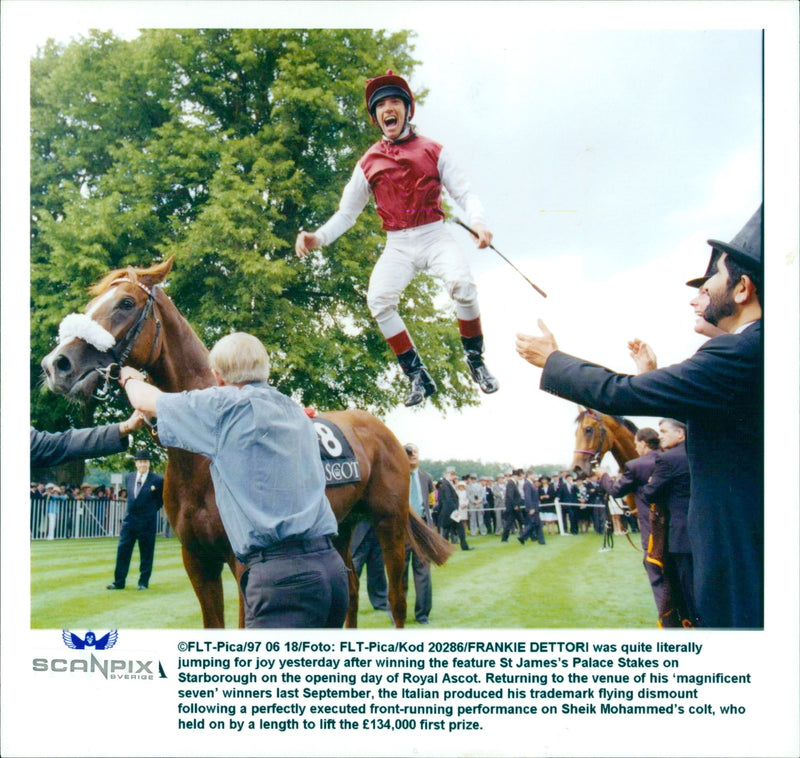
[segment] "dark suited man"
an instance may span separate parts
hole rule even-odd
[[[492,487],[492,477],[481,477],[481,484],[484,490],[483,497],[483,522],[486,529],[486,533],[492,535],[496,533],[497,529],[497,523],[495,509],[495,496]]]
[[[374,528],[370,522],[362,520],[356,524],[353,530],[350,547],[353,566],[353,570],[360,580],[363,567],[366,566],[368,598],[374,610],[379,611],[386,611],[390,610],[388,599],[388,583],[385,571],[385,564],[380,545]]]
[[[646,501],[658,504],[666,510],[668,522],[667,551],[680,586],[686,619],[694,626],[697,622],[693,585],[693,564],[688,529],[688,515],[690,499],[690,481],[689,466],[686,451],[686,425],[673,419],[662,419],[659,424],[659,435],[662,451],[657,454],[654,468],[648,483],[644,487],[642,493]]]
[[[126,475],[125,485],[128,493],[127,511],[123,520],[118,547],[113,583],[108,585],[107,589],[115,590],[124,589],[134,546],[137,541],[139,546],[140,566],[138,590],[147,590],[152,570],[159,510],[163,505],[163,478],[150,471],[151,454],[145,450],[140,450],[135,455],[136,473]]]
[[[451,517],[452,512],[457,509],[459,504],[458,497],[455,487],[457,476],[455,469],[451,467],[448,467],[443,478],[439,484],[439,512],[438,516],[439,520],[438,526],[442,536],[449,540],[453,541],[457,530],[456,524]]]
[[[692,482],[688,522],[694,565],[695,599],[701,624],[713,628],[763,628],[764,564],[763,523],[764,501],[764,410],[762,332],[763,296],[762,211],[760,207],[730,243],[708,240],[713,249],[705,275],[687,282],[709,297],[703,320],[727,332],[706,341],[692,356],[683,362],[634,376],[615,373],[602,366],[560,352],[552,334],[540,319],[541,336],[517,334],[517,351],[525,360],[543,369],[539,388],[606,413],[667,416],[687,422],[687,451]]]
[[[515,469],[508,478],[505,491],[505,508],[503,516],[503,531],[501,541],[507,543],[509,534],[515,523],[520,523],[522,529],[522,523],[524,507],[524,500],[519,487],[519,483],[523,475],[523,469]]]
[[[651,533],[650,516],[650,500],[644,497],[643,491],[655,467],[656,455],[661,445],[658,432],[650,427],[643,427],[638,430],[635,436],[635,446],[639,457],[625,463],[619,476],[614,479],[605,471],[601,472],[600,484],[610,496],[620,498],[633,493],[637,509],[637,515],[642,547],[646,552]],[[663,607],[663,576],[661,570],[653,564],[643,560],[657,608]]]
[[[565,532],[576,536],[579,532],[578,523],[578,505],[572,505],[577,502],[577,489],[572,475],[568,473],[562,479],[559,484],[557,492],[557,497],[563,505],[562,510],[565,521]]]
[[[524,509],[527,515],[527,519],[526,524],[518,538],[520,543],[524,544],[526,539],[536,540],[541,544],[545,544],[545,538],[539,515],[539,504],[538,487],[534,479],[535,475],[533,471],[528,471],[523,482],[523,493]]]
[[[418,623],[423,624],[429,623],[429,618],[432,608],[432,584],[430,564],[423,561],[406,545],[404,580],[404,587],[407,594],[408,588],[408,569],[411,564],[415,589],[415,618]],[[430,509],[430,500],[435,488],[430,475],[419,468],[419,451],[416,445],[410,443],[403,446],[408,456],[411,470],[410,479],[410,508],[430,526],[434,525]]]

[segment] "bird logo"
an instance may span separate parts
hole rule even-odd
[[[62,638],[65,644],[68,648],[80,650],[88,648],[94,648],[97,650],[104,650],[112,648],[116,644],[118,637],[118,630],[112,630],[99,639],[92,630],[88,630],[84,639],[68,630],[62,630]]]

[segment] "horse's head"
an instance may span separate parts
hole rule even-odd
[[[573,462],[571,468],[578,474],[591,474],[592,468],[598,464],[604,455],[611,447],[611,438],[601,419],[600,414],[590,409],[582,409],[576,419],[576,439]]]
[[[173,257],[166,261],[146,269],[129,268],[112,271],[91,288],[89,293],[95,296],[87,305],[84,313],[73,313],[63,319],[59,328],[58,346],[41,361],[49,389],[74,399],[85,401],[95,394],[102,379],[107,381],[109,368],[113,364],[146,367],[157,358],[159,349],[160,324],[156,305],[156,285],[161,283],[172,268]]]

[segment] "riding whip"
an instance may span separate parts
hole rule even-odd
[[[541,295],[546,298],[547,294],[535,284],[510,260],[505,256],[490,243],[488,246],[510,265]],[[466,224],[458,218],[454,218],[455,222],[464,228],[472,235],[477,238],[480,236]]]

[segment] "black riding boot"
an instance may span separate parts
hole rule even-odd
[[[472,337],[461,337],[462,342],[466,355],[466,361],[472,378],[479,386],[482,392],[489,394],[496,392],[499,388],[499,383],[486,366],[483,360],[483,336],[479,335]]]
[[[402,369],[411,382],[411,386],[408,397],[404,402],[405,406],[412,406],[422,403],[426,397],[433,395],[437,390],[437,386],[419,356],[415,348],[411,348],[397,356]]]

